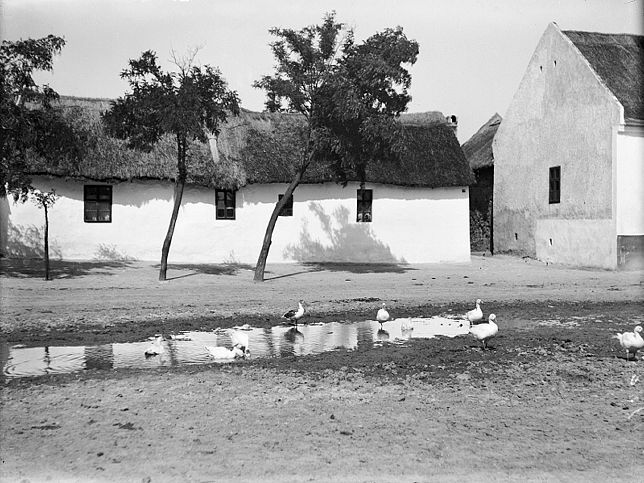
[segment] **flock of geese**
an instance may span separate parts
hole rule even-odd
[[[469,323],[469,334],[474,338],[482,343],[483,350],[488,348],[488,342],[498,334],[499,330],[495,314],[489,314],[487,322],[483,322],[483,312],[481,308],[482,299],[476,299],[475,308],[467,312],[465,316]],[[215,359],[230,359],[245,358],[250,355],[249,340],[247,333],[232,329],[227,331],[232,343],[232,348],[220,346],[204,346],[205,350]],[[644,347],[644,340],[641,335],[642,326],[637,325],[632,332],[618,333],[612,337],[618,339],[621,346],[626,351],[626,359],[630,361],[630,354],[636,361],[636,353]],[[287,319],[297,329],[298,321],[305,315],[304,300],[299,300],[297,309],[292,309],[283,314],[282,318]],[[150,357],[162,354],[164,352],[162,335],[157,335],[145,351],[145,356]],[[382,329],[384,323],[393,320],[386,308],[386,304],[384,302],[377,312],[376,319]]]

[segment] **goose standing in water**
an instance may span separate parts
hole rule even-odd
[[[164,348],[162,344],[163,340],[163,335],[156,335],[154,340],[146,349],[144,353],[146,357],[150,357],[162,354],[164,352]]]
[[[498,327],[495,321],[496,317],[494,314],[490,314],[487,323],[483,323],[475,325],[470,328],[469,332],[473,337],[482,342],[484,349],[487,349],[487,341],[496,336],[498,332]]]
[[[243,353],[245,358],[250,355],[249,343],[249,339],[248,334],[237,330],[229,330],[229,335],[234,348],[240,349]]]
[[[229,349],[225,347],[219,346],[204,346],[207,352],[215,359],[228,359],[245,358],[245,353],[240,348],[236,347]]]
[[[467,312],[466,317],[470,323],[470,327],[471,326],[478,323],[483,320],[483,313],[480,307],[481,299],[476,299],[476,308]]]
[[[387,304],[383,303],[381,308],[378,310],[376,318],[377,320],[380,324],[382,330],[382,324],[390,320],[390,315],[388,311],[386,309],[386,305]]]
[[[644,340],[640,334],[643,331],[642,326],[637,325],[632,332],[618,333],[612,337],[619,340],[621,346],[626,352],[626,359],[630,361],[630,354],[633,353],[633,359],[636,360],[636,354],[638,350],[644,348]]]
[[[282,317],[287,319],[297,327],[297,321],[302,318],[305,312],[304,305],[303,307],[304,301],[300,300],[298,303],[298,309],[292,309],[283,314]]]

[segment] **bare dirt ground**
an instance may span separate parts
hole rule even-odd
[[[438,481],[642,481],[644,469],[644,361],[628,361],[611,335],[644,323],[642,273],[568,269],[510,257],[472,257],[472,264],[407,266],[339,265],[270,265],[266,283],[254,283],[246,266],[172,266],[167,283],[159,283],[154,265],[142,263],[59,263],[54,266],[55,281],[41,281],[41,265],[2,260],[0,337],[13,344],[77,344],[140,340],[154,333],[200,328],[280,324],[279,316],[301,297],[309,304],[307,321],[372,319],[382,300],[395,317],[463,313],[482,297],[484,313],[495,312],[501,331],[487,352],[468,337],[422,339],[360,351],[340,351],[314,356],[248,360],[237,363],[147,370],[90,371],[74,374],[2,381],[0,416],[2,430],[0,480],[6,481],[346,481],[351,482]]]

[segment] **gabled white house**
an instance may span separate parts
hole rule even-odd
[[[357,181],[349,180],[345,186],[333,182],[328,168],[322,163],[312,166],[295,192],[292,203],[279,218],[273,236],[269,262],[380,262],[384,263],[465,262],[470,260],[469,239],[468,187],[473,177],[453,131],[439,112],[403,115],[408,152],[400,163],[370,168],[363,191]],[[108,107],[107,101],[68,98],[63,101],[85,116],[99,134],[98,145],[80,166],[45,166],[34,160],[32,171],[34,186],[45,191],[53,188],[60,197],[50,212],[50,254],[63,259],[119,259],[158,260],[172,210],[175,163],[170,143],[164,143],[148,155],[127,150],[122,143],[102,136],[97,113]],[[298,151],[297,121],[292,115],[243,112],[240,117],[232,118],[211,146],[193,144],[189,162],[191,175],[185,191],[169,255],[170,263],[212,263],[231,262],[255,264],[267,223],[276,202],[292,178],[293,162]],[[43,213],[32,203],[16,204],[9,198],[0,200],[1,253],[10,257],[38,257],[42,252]]]
[[[641,264],[644,242],[644,108],[642,84],[644,49],[644,36],[562,31],[553,23],[548,26],[537,46],[519,86],[494,138],[494,242],[496,251],[532,256],[545,261],[580,266],[591,266],[611,269],[625,265]]]

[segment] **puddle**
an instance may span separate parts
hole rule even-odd
[[[157,356],[145,357],[144,353],[151,341],[107,344],[95,346],[67,346],[25,347],[0,344],[0,362],[5,378],[14,378],[66,373],[92,369],[109,370],[123,368],[149,368],[218,362],[230,362],[230,360],[215,360],[203,346],[220,346],[231,348],[230,337],[225,330],[216,330],[208,332],[192,331],[183,332],[174,338],[163,341],[163,352]],[[381,327],[377,321],[365,321],[350,323],[334,322],[330,323],[299,325],[296,331],[292,326],[278,326],[267,328],[240,327],[248,336],[252,359],[316,354],[343,348],[351,350],[372,347],[385,342],[402,343],[411,338],[431,338],[439,335],[451,337],[468,333],[468,323],[461,319],[442,317],[426,318],[402,318],[387,322]]]

